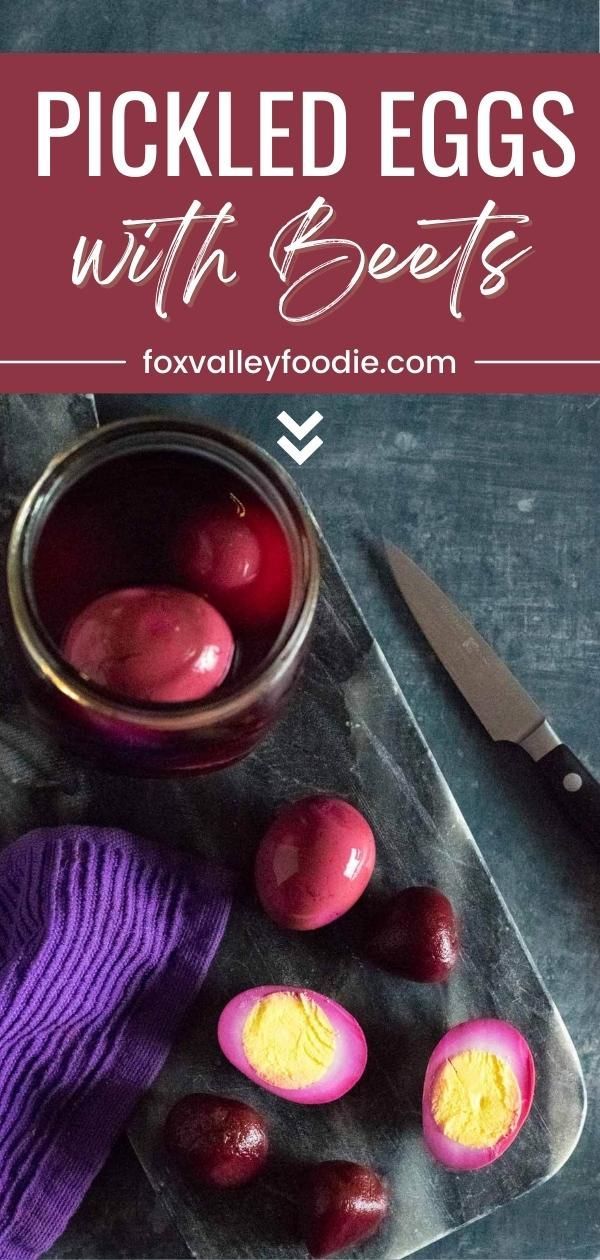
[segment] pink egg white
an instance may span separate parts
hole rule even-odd
[[[244,991],[232,999],[221,1012],[217,1032],[220,1048],[229,1062],[255,1084],[280,1097],[300,1104],[320,1104],[332,1102],[340,1098],[356,1085],[365,1070],[367,1059],[367,1044],[363,1031],[354,1017],[334,1000],[309,989],[280,986],[261,986]],[[273,1084],[258,1073],[248,1061],[243,1044],[243,1033],[246,1020],[257,1003],[268,995],[280,993],[305,997],[320,1007],[335,1031],[335,1045],[333,1057],[323,1076],[317,1082],[298,1088],[286,1088]]]
[[[532,1105],[535,1087],[535,1066],[531,1051],[523,1035],[513,1026],[503,1021],[489,1018],[464,1022],[449,1030],[438,1043],[430,1057],[426,1072],[423,1091],[423,1130],[425,1142],[431,1153],[438,1161],[454,1171],[477,1170],[493,1162],[507,1150],[516,1138],[528,1116]],[[449,1061],[468,1051],[483,1051],[494,1055],[510,1066],[520,1091],[520,1104],[517,1116],[508,1131],[491,1146],[482,1147],[467,1146],[448,1137],[435,1121],[432,1106],[433,1091],[439,1073]]]

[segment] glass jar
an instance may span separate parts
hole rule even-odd
[[[319,558],[315,534],[300,493],[280,466],[251,442],[230,432],[191,422],[150,417],[116,422],[99,429],[53,459],[23,503],[13,526],[8,555],[8,592],[14,630],[17,667],[38,720],[50,725],[58,738],[76,752],[90,755],[109,767],[146,775],[204,773],[245,757],[273,726],[290,694],[306,654],[318,596]],[[195,485],[219,487],[244,513],[246,501],[261,504],[283,533],[289,554],[289,596],[279,625],[253,637],[244,665],[204,700],[157,704],[113,695],[73,669],[61,652],[59,626],[102,590],[144,583],[144,556],[161,545],[166,520]],[[128,533],[132,499],[138,503],[135,534]]]

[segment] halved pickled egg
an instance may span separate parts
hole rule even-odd
[[[256,1084],[279,1096],[298,1103],[315,1104],[334,1101],[350,1090],[362,1076],[367,1060],[367,1047],[364,1035],[357,1021],[335,1001],[308,989],[265,986],[244,991],[231,1000],[222,1012],[218,1026],[218,1040],[223,1053],[232,1064]]]
[[[524,1124],[532,1105],[535,1085],[535,1067],[531,1051],[523,1035],[509,1023],[494,1019],[478,1019],[458,1025],[445,1034],[432,1053],[426,1072],[423,1094],[423,1130],[426,1143],[434,1157],[449,1168],[458,1171],[478,1169],[494,1161],[508,1149]]]

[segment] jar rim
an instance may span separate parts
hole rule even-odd
[[[17,635],[30,663],[40,676],[76,704],[101,716],[165,732],[211,729],[235,719],[248,708],[256,705],[286,673],[289,662],[301,648],[311,628],[319,592],[319,553],[316,524],[305,500],[287,472],[253,441],[229,429],[194,419],[150,415],[120,419],[90,431],[52,458],[23,501],[17,513],[10,536],[7,560],[8,596]],[[62,493],[52,494],[69,464],[76,466],[66,490],[91,470],[88,465],[76,472],[81,460],[91,449],[105,445],[103,462],[132,451],[135,438],[154,437],[150,444],[136,446],[136,454],[163,445],[173,447],[173,438],[183,439],[200,454],[222,454],[234,459],[235,471],[260,492],[275,493],[286,525],[294,530],[302,563],[303,588],[294,604],[293,598],[278,636],[257,672],[222,698],[165,704],[137,703],[113,696],[81,677],[63,656],[42,627],[28,583],[26,557],[48,514]],[[38,509],[46,504],[46,513],[40,521]]]

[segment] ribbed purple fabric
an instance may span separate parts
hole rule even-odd
[[[30,832],[0,853],[0,1260],[31,1260],[47,1250],[64,1229],[138,1099],[161,1068],[181,1016],[198,991],[225,929],[230,903],[227,878],[190,854],[157,848],[128,833],[110,829],[70,826]]]

